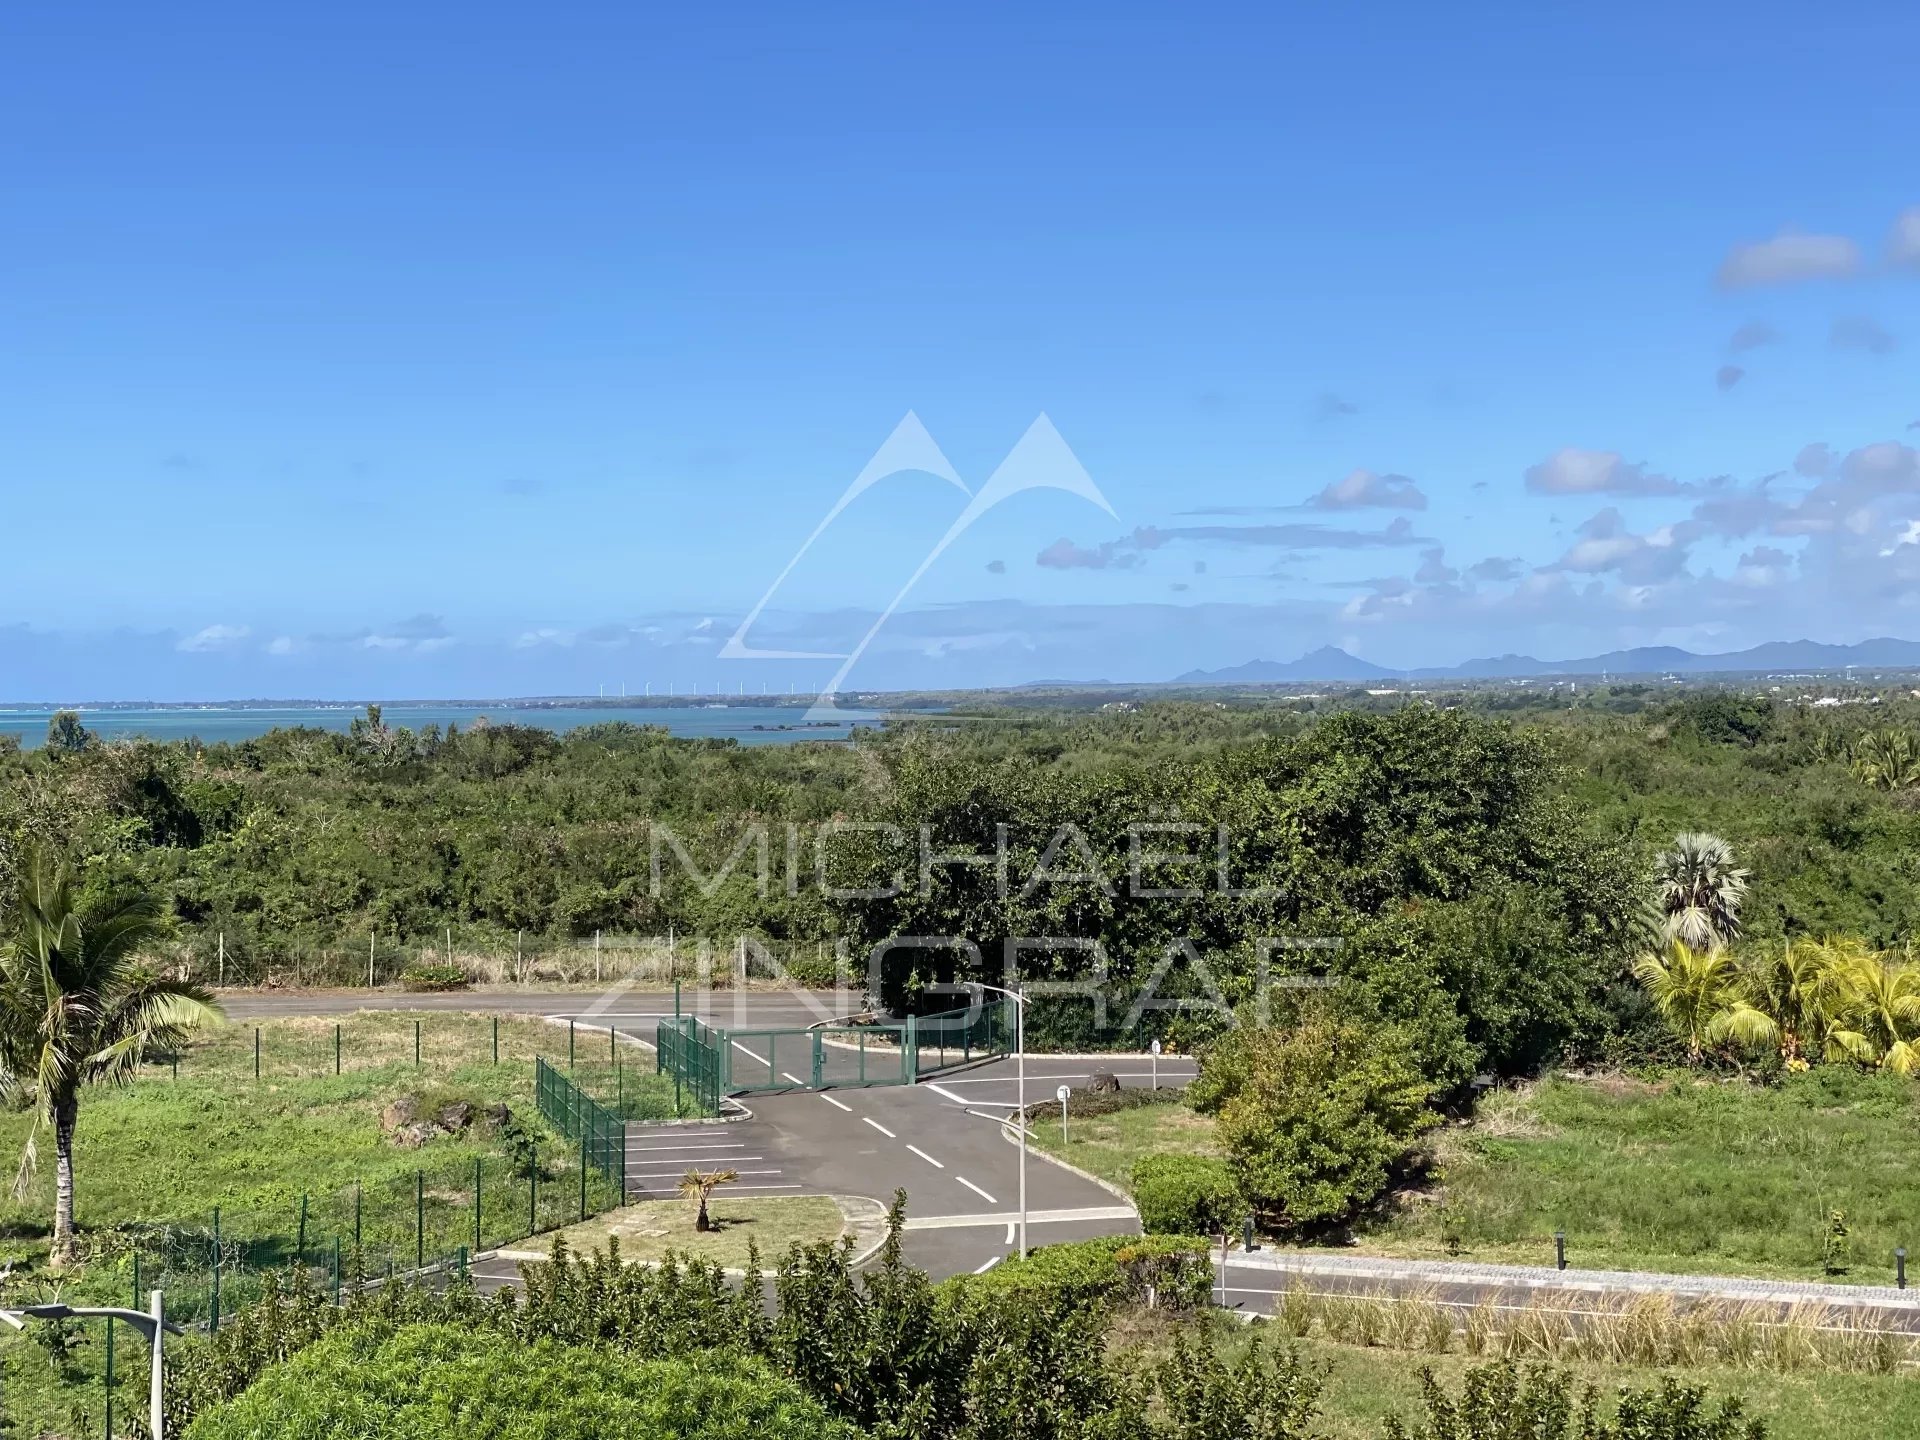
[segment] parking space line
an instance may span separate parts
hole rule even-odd
[[[962,1176],[956,1175],[956,1179],[962,1184],[983,1198],[990,1204],[995,1205],[999,1203],[995,1197],[973,1182]]]
[[[743,1140],[727,1140],[721,1144],[653,1144],[630,1144],[627,1150],[745,1150],[747,1143]]]
[[[995,1256],[976,1269],[973,1273],[977,1275],[984,1274],[994,1268],[1005,1257],[999,1256]]]
[[[910,1143],[905,1146],[910,1151],[937,1168],[946,1169],[943,1163]]]
[[[782,1077],[791,1083],[802,1088],[807,1088],[808,1082],[802,1080],[790,1072],[781,1072]]]
[[[896,1139],[896,1134],[870,1117],[862,1117],[864,1122],[887,1138]]]
[[[847,1113],[852,1113],[852,1108],[835,1098],[829,1095],[821,1094],[819,1098]]]

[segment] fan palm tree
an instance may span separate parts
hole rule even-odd
[[[1920,967],[1909,957],[1863,954],[1847,969],[1848,1007],[1844,1018],[1828,1037],[1829,1053],[1904,1076],[1920,1074]]]
[[[71,866],[50,851],[30,849],[22,861],[0,951],[0,1084],[32,1095],[37,1117],[25,1146],[14,1186],[16,1198],[24,1195],[37,1169],[37,1136],[43,1125],[52,1128],[56,1157],[56,1192],[51,1261],[58,1268],[75,1258],[73,1146],[81,1095],[86,1086],[130,1084],[145,1053],[181,1043],[193,1028],[220,1020],[220,1011],[201,987],[155,976],[139,963],[139,953],[162,933],[163,915],[157,903],[146,895],[82,906],[76,896]]]
[[[1693,950],[1720,948],[1740,934],[1739,912],[1745,897],[1750,872],[1735,864],[1729,843],[1712,834],[1689,832],[1678,835],[1671,849],[1661,853],[1656,862],[1656,888],[1666,936],[1680,940]]]
[[[688,1170],[679,1182],[678,1189],[683,1196],[697,1201],[697,1211],[694,1230],[701,1233],[709,1232],[714,1228],[709,1215],[708,1204],[710,1197],[719,1186],[736,1182],[739,1178],[736,1170],[728,1169],[705,1171],[694,1168]]]
[[[1724,947],[1695,948],[1680,938],[1671,938],[1659,952],[1645,954],[1634,964],[1634,973],[1647,990],[1651,1001],[1672,1027],[1685,1038],[1690,1062],[1699,1063],[1706,1046],[1732,1037],[1728,1010],[1736,997],[1737,974],[1732,957]]]

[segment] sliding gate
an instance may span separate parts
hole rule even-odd
[[[719,1029],[687,1016],[661,1021],[657,1028],[658,1069],[690,1089],[711,1109],[717,1109],[719,1095],[907,1084],[949,1068],[1012,1052],[1016,1030],[1012,1002],[998,1000],[933,1015],[866,1024],[843,1022],[804,1028]]]

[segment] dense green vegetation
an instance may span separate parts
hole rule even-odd
[[[1122,1238],[1039,1249],[1031,1258],[935,1286],[901,1260],[898,1207],[877,1267],[856,1276],[845,1247],[797,1246],[779,1264],[768,1309],[756,1274],[733,1290],[714,1266],[675,1260],[656,1270],[622,1265],[615,1251],[526,1268],[523,1300],[482,1301],[462,1286],[437,1295],[402,1283],[334,1307],[298,1285],[276,1293],[211,1339],[188,1342],[168,1397],[170,1415],[196,1437],[320,1434],[326,1416],[368,1435],[490,1433],[706,1436],[710,1409],[747,1424],[756,1405],[777,1434],[856,1433],[886,1440],[1322,1440],[1328,1372],[1301,1349],[1296,1317],[1252,1331],[1198,1307],[1207,1290],[1204,1240]],[[1458,1409],[1464,1424],[1441,1432],[1453,1440],[1500,1440],[1517,1432],[1501,1424],[1523,1416],[1536,1440],[1562,1440],[1576,1414],[1590,1417],[1583,1440],[1759,1440],[1766,1423],[1736,1424],[1741,1402],[1673,1378],[1589,1398],[1569,1371],[1490,1364],[1467,1370],[1457,1406],[1445,1380],[1432,1381],[1424,1398],[1356,1433],[1390,1436]],[[528,1364],[527,1394],[549,1401],[555,1429],[537,1429],[523,1402],[475,1365],[507,1369],[507,1345]],[[632,1411],[642,1370],[657,1387],[653,1411]],[[1473,1398],[1513,1395],[1512,1417]],[[1500,1355],[1499,1337],[1483,1333],[1477,1354]],[[412,1418],[415,1431],[392,1429],[391,1413]],[[583,1385],[604,1385],[605,1396],[568,1395]]]
[[[240,1398],[190,1426],[186,1440],[327,1440],[348,1433],[362,1440],[466,1440],[475,1434],[507,1440],[726,1440],[745,1434],[775,1440],[850,1440],[856,1432],[830,1419],[821,1406],[755,1363],[699,1365],[672,1359],[643,1360],[583,1346],[561,1346],[545,1340],[525,1347],[500,1334],[437,1324],[346,1331],[325,1339],[267,1374]]]

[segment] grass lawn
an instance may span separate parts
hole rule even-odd
[[[1657,1383],[1660,1373],[1668,1373],[1685,1383],[1705,1385],[1712,1396],[1742,1395],[1750,1413],[1768,1421],[1770,1440],[1857,1440],[1861,1436],[1920,1435],[1920,1385],[1906,1375],[1785,1375],[1735,1370],[1656,1370],[1598,1365],[1575,1365],[1566,1367],[1607,1394],[1622,1384],[1643,1388]],[[1377,1440],[1382,1417],[1393,1412],[1409,1423],[1421,1415],[1419,1370],[1429,1366],[1442,1384],[1456,1389],[1460,1375],[1475,1362],[1461,1355],[1423,1355],[1315,1341],[1299,1342],[1302,1353],[1330,1368],[1322,1401],[1325,1412],[1324,1427],[1333,1440]]]
[[[690,1201],[659,1200],[628,1206],[563,1231],[568,1246],[577,1253],[603,1248],[611,1237],[618,1237],[622,1258],[633,1261],[658,1261],[670,1250],[737,1269],[744,1268],[750,1243],[757,1243],[762,1263],[770,1270],[792,1245],[837,1240],[851,1225],[837,1203],[824,1196],[782,1197],[728,1197],[722,1188],[709,1202],[709,1216],[717,1229],[703,1234],[694,1229],[695,1208]]]
[[[1571,1265],[1891,1283],[1894,1247],[1920,1248],[1920,1191],[1913,1186],[1914,1135],[1920,1132],[1920,1084],[1824,1067],[1769,1089],[1678,1074],[1647,1083],[1619,1077],[1587,1082],[1555,1079],[1489,1098],[1475,1126],[1441,1132],[1441,1201],[1414,1204],[1361,1236],[1364,1245],[1411,1254],[1445,1255],[1451,1238],[1473,1258],[1539,1264],[1552,1258],[1554,1230],[1565,1229]],[[1846,1276],[1823,1277],[1822,1237],[1828,1213],[1844,1211],[1854,1259]]]
[[[1437,1185],[1355,1230],[1361,1250],[1426,1258],[1466,1257],[1496,1263],[1551,1264],[1556,1229],[1565,1232],[1572,1266],[1891,1284],[1894,1248],[1903,1244],[1920,1256],[1920,1189],[1913,1184],[1914,1136],[1920,1133],[1920,1083],[1823,1067],[1770,1088],[1680,1073],[1648,1081],[1612,1076],[1588,1081],[1554,1078],[1487,1098],[1473,1126],[1449,1126],[1434,1137],[1440,1168]],[[1070,1143],[1062,1146],[1057,1120],[1036,1123],[1037,1142],[1076,1165],[1123,1187],[1137,1158],[1155,1151],[1214,1154],[1211,1122],[1176,1104],[1147,1106],[1069,1123]],[[1846,1274],[1824,1274],[1821,1240],[1830,1210],[1844,1211],[1853,1258]]]
[[[87,1262],[58,1281],[44,1269],[52,1209],[54,1161],[49,1136],[41,1134],[39,1174],[25,1199],[0,1198],[0,1261],[14,1263],[0,1294],[6,1304],[33,1303],[53,1293],[80,1303],[126,1303],[132,1298],[134,1251],[141,1252],[142,1288],[163,1285],[174,1314],[194,1319],[210,1306],[213,1210],[220,1207],[223,1305],[228,1310],[250,1296],[253,1271],[293,1259],[299,1249],[304,1198],[306,1255],[325,1267],[336,1237],[350,1255],[357,1198],[364,1267],[410,1267],[420,1248],[431,1258],[474,1243],[476,1165],[482,1245],[490,1247],[579,1218],[580,1190],[575,1154],[545,1127],[534,1104],[535,1056],[565,1067],[566,1029],[509,1017],[493,1017],[446,1013],[364,1012],[337,1018],[273,1020],[260,1026],[260,1079],[255,1079],[255,1027],[235,1024],[209,1033],[181,1057],[176,1078],[171,1062],[148,1066],[132,1087],[83,1094],[75,1143],[76,1212]],[[45,1349],[46,1331],[0,1338],[6,1417],[66,1423],[69,1406],[82,1403],[99,1425],[104,1348],[99,1331],[74,1326],[75,1349],[64,1357]],[[382,1133],[382,1110],[401,1098],[413,1100],[426,1119],[450,1102],[469,1102],[477,1112],[470,1128],[403,1149]],[[626,1050],[638,1073],[619,1076],[633,1114],[671,1115],[673,1088],[652,1073],[651,1052]],[[534,1184],[515,1163],[507,1139],[485,1123],[485,1107],[504,1102],[535,1140],[543,1179]],[[0,1113],[0,1151],[17,1156],[34,1125],[31,1114]],[[606,1204],[605,1182],[589,1171],[589,1205]],[[610,1076],[605,1051],[591,1057]]]
[[[1083,1118],[1072,1115],[1070,1100],[1066,1144],[1062,1142],[1059,1117],[1033,1121],[1035,1144],[1079,1168],[1126,1190],[1134,1163],[1147,1154],[1174,1152],[1205,1155],[1219,1154],[1213,1138],[1213,1120],[1196,1113],[1177,1100],[1177,1092],[1169,1090],[1166,1103],[1148,1104]]]
[[[304,1201],[309,1255],[323,1254],[337,1235],[350,1248],[357,1200],[363,1246],[413,1246],[417,1207],[424,1211],[430,1254],[473,1242],[475,1164],[479,1164],[481,1237],[484,1246],[525,1232],[531,1215],[544,1229],[578,1213],[578,1186],[567,1150],[542,1125],[533,1102],[534,1055],[565,1056],[566,1033],[534,1020],[499,1020],[499,1062],[493,1061],[495,1023],[490,1017],[380,1013],[342,1017],[341,1073],[334,1074],[334,1020],[280,1020],[261,1027],[261,1079],[254,1079],[254,1029],[235,1025],[211,1033],[182,1057],[177,1079],[170,1065],[149,1066],[132,1087],[84,1094],[75,1144],[76,1217],[95,1264],[131,1272],[126,1255],[133,1237],[192,1245],[210,1241],[214,1207],[220,1207],[223,1243],[251,1248],[232,1259],[268,1264],[298,1248]],[[0,1258],[28,1270],[44,1258],[52,1208],[53,1168],[50,1142],[42,1134],[40,1172],[25,1199],[0,1198]],[[461,1134],[437,1134],[416,1148],[402,1148],[382,1133],[382,1110],[408,1098],[429,1118],[443,1105],[462,1100],[475,1106],[475,1123]],[[506,1141],[484,1122],[485,1106],[504,1102],[545,1152],[540,1186],[515,1171]],[[628,1090],[670,1113],[673,1095],[644,1061]],[[0,1114],[0,1149],[16,1155],[34,1126],[31,1114]],[[414,1062],[415,1018],[420,1018],[420,1064]]]

